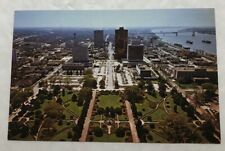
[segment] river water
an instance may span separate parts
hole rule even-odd
[[[204,51],[212,54],[216,54],[216,36],[211,34],[207,34],[195,33],[195,36],[192,36],[192,32],[187,32],[179,33],[179,31],[177,37],[175,34],[169,33],[164,35],[162,34],[157,34],[163,41],[174,44],[175,43],[181,44],[181,45],[185,47],[189,47],[191,51],[201,50],[205,50]],[[154,32],[158,33],[162,31],[163,32],[176,32],[180,30],[180,28],[165,28],[159,29],[153,29],[152,32]],[[202,40],[208,40],[212,42],[210,44],[206,43],[203,43]],[[193,44],[191,44],[187,43],[187,40],[193,42]]]

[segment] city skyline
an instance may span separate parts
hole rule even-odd
[[[95,28],[97,27],[100,28],[112,27],[117,28],[123,26],[127,28],[142,27],[215,27],[215,18],[214,9],[160,9],[156,9],[152,10],[76,10],[72,11],[56,10],[44,11],[46,10],[30,11],[15,11],[15,16],[14,27],[19,28],[34,27],[32,28],[41,27],[51,27],[55,28],[60,27],[66,27],[70,28],[72,27]]]

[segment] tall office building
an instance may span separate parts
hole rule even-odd
[[[83,43],[78,43],[76,37],[76,32],[74,35],[74,40],[72,52],[73,58],[73,62],[88,62],[88,48],[87,44]]]
[[[94,33],[94,47],[99,48],[103,48],[104,46],[104,34],[103,30],[95,30]]]
[[[142,44],[129,44],[128,47],[127,56],[127,60],[130,62],[142,62],[143,60],[144,49],[144,45]]]
[[[128,30],[123,28],[123,27],[118,28],[120,29],[115,30],[115,58],[118,59],[127,58],[127,52],[128,36]]]

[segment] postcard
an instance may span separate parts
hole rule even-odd
[[[8,126],[8,140],[31,141],[67,141],[90,142],[153,143],[183,143],[216,144],[221,143],[220,130],[217,58],[215,17],[214,9],[158,9],[152,10],[45,10],[15,11],[12,53],[12,59],[10,99]]]

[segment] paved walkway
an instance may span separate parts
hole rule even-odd
[[[90,121],[91,123],[91,118],[92,114],[96,99],[95,100],[96,94],[96,90],[94,90],[92,96],[92,98],[90,102],[89,107],[86,118],[85,117],[85,121],[83,127],[82,133],[81,135],[80,142],[85,142],[87,138],[89,127]]]
[[[125,103],[127,113],[129,121],[131,132],[132,138],[134,143],[139,143],[140,142],[136,128],[136,125],[135,124],[133,115],[130,102],[126,100]]]

